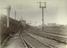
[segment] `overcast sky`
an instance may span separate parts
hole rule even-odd
[[[15,9],[17,13],[17,19],[21,19],[21,15],[22,17],[22,18],[26,20],[28,23],[32,22],[32,25],[40,25],[41,23],[41,16],[42,18],[41,13],[41,9],[39,7],[39,3],[38,2],[42,1],[46,1],[47,2],[46,7],[44,10],[45,14],[44,12],[45,15],[44,16],[45,21],[44,19],[45,24],[46,23],[52,23],[63,24],[67,24],[67,0],[0,0],[0,14],[6,14],[6,9],[2,9],[5,8],[10,5],[12,6],[11,13],[11,17],[15,18],[14,17],[15,14],[14,13]],[[2,10],[2,11],[1,12],[1,10]]]

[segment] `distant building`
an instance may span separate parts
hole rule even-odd
[[[46,25],[51,26],[57,26],[59,24],[53,23],[49,23]]]

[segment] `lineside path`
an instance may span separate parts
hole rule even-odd
[[[26,48],[26,47],[23,40],[20,39],[19,34],[18,32],[17,34],[16,34],[11,38],[10,39],[6,44],[7,45],[3,48]]]

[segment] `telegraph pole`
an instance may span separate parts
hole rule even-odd
[[[7,20],[7,27],[9,27],[9,20],[11,8],[11,6],[8,6],[7,11],[8,11]]]
[[[16,9],[15,11],[15,21],[16,19]]]
[[[40,6],[39,6],[42,10],[42,31],[44,31],[44,8],[46,8],[46,2],[39,2]]]

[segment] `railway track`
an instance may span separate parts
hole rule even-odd
[[[23,41],[26,48],[33,48],[22,38],[21,33],[20,31],[19,33],[19,37],[22,43],[22,41]]]
[[[42,36],[42,35],[39,34],[36,34],[31,32],[31,33],[27,31],[23,32],[20,31],[19,33],[17,33],[19,38],[18,40],[20,40],[21,43],[24,46],[24,48],[59,48],[57,46],[55,46],[55,44],[53,45],[52,43],[49,42],[53,42],[56,43],[57,41],[56,40],[53,40],[49,38],[50,39],[47,38]],[[41,39],[41,37],[43,37],[44,38],[44,40]],[[46,41],[51,40],[51,41],[50,41],[47,43]],[[5,44],[7,44],[7,41],[5,41]],[[14,37],[13,35],[12,37]],[[40,38],[37,38],[40,37]],[[37,37],[37,36],[39,36]],[[33,35],[32,34],[33,34]],[[34,34],[35,34],[35,35]],[[12,39],[13,40],[13,39]],[[17,39],[16,40],[17,40]],[[47,39],[48,39],[48,40]],[[15,40],[14,40],[15,41]],[[9,42],[9,41],[8,41]],[[45,42],[44,41],[45,41]],[[56,41],[56,42],[55,42]],[[19,44],[18,44],[19,45]],[[3,48],[4,48],[4,47]]]
[[[27,31],[30,33],[35,34],[42,37],[46,38],[57,41],[57,42],[67,44],[67,36],[63,36],[54,34],[43,32],[35,32],[31,31],[33,32]]]
[[[38,40],[42,43],[50,46],[53,46],[53,48],[62,48],[63,45],[63,48],[66,48],[65,44],[61,43],[58,43],[57,41],[46,38],[44,38],[34,34],[28,33],[30,35]],[[60,46],[62,47],[59,47]]]
[[[58,48],[50,44],[46,43],[44,43],[40,41],[28,34],[29,33],[23,32],[25,33],[22,33],[21,37],[24,38],[24,39],[32,48]],[[40,46],[41,47],[39,47],[39,46]]]

